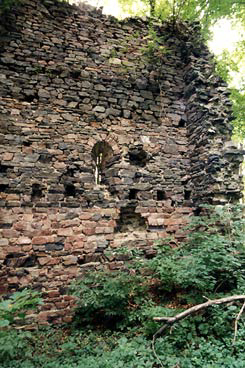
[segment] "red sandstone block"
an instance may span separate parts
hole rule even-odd
[[[72,243],[76,242],[74,241],[79,241],[84,239],[86,237],[82,234],[78,234],[80,235],[73,235],[66,238],[66,241]]]
[[[150,217],[146,220],[148,220],[149,225],[156,226],[158,225],[157,219],[153,217]]]
[[[37,236],[39,237],[34,237],[32,240],[32,244],[39,245],[49,243],[51,243],[55,241],[55,236]]]
[[[70,295],[64,295],[63,299],[66,301],[72,301],[72,303],[75,299],[75,297]]]
[[[81,224],[86,227],[96,227],[97,225],[98,224],[94,221],[81,221]]]
[[[11,229],[3,229],[2,232],[2,236],[5,238],[16,238],[18,237],[20,233],[18,231]]]
[[[185,222],[182,217],[178,218],[174,217],[176,218],[172,218],[172,217],[170,218],[165,220],[165,225],[167,226],[171,226],[180,225],[184,223]]]
[[[114,228],[112,227],[107,226],[107,227],[104,228],[104,232],[105,234],[109,234],[114,232]]]
[[[6,200],[9,201],[19,201],[20,199],[20,195],[14,194],[9,194],[6,196]]]
[[[0,246],[7,246],[9,244],[9,240],[7,239],[1,238],[0,241]]]
[[[8,253],[13,253],[18,252],[22,249],[18,246],[8,246]]]
[[[157,224],[160,226],[164,225],[164,219],[162,218],[158,218],[157,220]]]
[[[28,223],[20,221],[21,222],[16,222],[13,226],[14,229],[19,231],[23,231],[27,230],[28,226],[29,228]]]
[[[175,212],[179,213],[183,213],[188,214],[189,212],[189,214],[193,212],[193,209],[188,207],[178,207],[180,208],[176,208],[175,211]]]
[[[73,318],[74,317],[67,315],[69,316],[65,316],[64,315],[63,320],[64,323],[68,323],[72,322]]]
[[[53,308],[53,304],[49,303],[46,303],[42,305],[41,308],[42,311],[51,310]]]
[[[24,245],[26,246],[22,246],[21,248],[23,252],[30,252],[32,249],[32,245]]]
[[[46,311],[42,311],[44,312],[40,312],[38,315],[38,321],[41,322],[47,321],[48,316],[48,312]]]
[[[66,251],[70,251],[74,248],[73,247],[72,243],[68,242],[65,242],[64,246],[64,250]]]
[[[71,228],[73,229],[73,231],[74,235],[79,234],[80,236],[85,226],[79,225],[81,226]]]
[[[110,227],[114,227],[112,228],[116,227],[116,221],[115,220],[111,220],[106,224]]]
[[[60,159],[61,162],[56,161],[53,165],[55,169],[59,169],[57,170],[61,169],[65,169],[66,168],[66,164]],[[59,157],[55,158],[58,160],[59,160]]]
[[[15,277],[9,277],[7,278],[7,282],[10,284],[18,284],[19,282],[19,281],[18,277],[14,276]]]
[[[53,257],[39,257],[38,260],[39,264],[42,266],[49,263],[52,258]]]
[[[51,290],[53,291],[48,291],[46,294],[46,296],[49,298],[53,298],[61,296],[60,295],[59,291],[55,290]]]
[[[83,231],[84,234],[90,236],[90,235],[94,235],[95,233],[95,228],[84,228]]]
[[[90,213],[85,212],[83,213],[79,216],[80,220],[90,220],[92,216],[92,214]]]
[[[14,154],[9,152],[5,152],[3,155],[3,160],[5,161],[9,161],[13,159]]]
[[[48,263],[48,265],[55,265],[59,264],[61,260],[58,258],[51,258]]]
[[[84,241],[80,240],[81,241],[76,241],[73,245],[73,247],[75,251],[79,250],[82,251],[84,247]]]
[[[68,307],[69,304],[66,302],[56,302],[55,305],[57,309],[63,309],[67,307]]]
[[[58,229],[58,235],[61,236],[71,236],[73,235],[73,231],[72,228],[60,228],[62,229]]]
[[[28,275],[29,276],[21,277],[20,281],[19,281],[21,286],[25,286],[29,285],[32,281],[32,278]]]
[[[22,245],[26,245],[31,244],[31,239],[27,237],[21,237],[17,240],[17,244]]]
[[[179,230],[179,226],[175,225],[176,226],[172,225],[174,226],[169,226],[167,229],[167,230],[169,233],[176,232]]]
[[[75,218],[75,219],[63,221],[60,224],[60,226],[63,228],[77,226],[79,226],[80,222],[79,218]]]
[[[69,256],[64,256],[63,259],[63,264],[67,266],[74,264],[76,264],[78,259],[76,256],[68,255]]]
[[[73,266],[69,266],[71,267],[66,268],[66,272],[69,276],[73,277],[77,277],[78,273],[79,275],[80,267]]]

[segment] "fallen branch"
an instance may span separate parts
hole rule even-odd
[[[216,305],[230,302],[238,300],[244,300],[245,302],[245,295],[234,295],[236,296],[232,296],[224,298],[219,299],[209,300],[207,302],[196,305],[180,313],[173,317],[153,317],[154,321],[165,321],[165,324],[154,334],[153,338],[155,341],[155,338],[159,335],[169,326],[173,324],[178,321],[179,321],[188,316],[212,305]],[[236,320],[237,322],[240,317],[243,311],[243,307],[241,311],[238,316]]]
[[[244,310],[245,306],[245,300],[243,304],[243,305],[237,316],[235,320],[235,329],[233,341],[233,346],[235,343],[237,334],[238,322]]]
[[[165,321],[165,323],[153,336],[152,345],[152,349],[155,356],[160,364],[162,368],[164,368],[164,366],[162,362],[158,356],[155,349],[155,341],[158,335],[160,335],[167,327],[172,325],[176,322],[181,320],[198,311],[206,308],[212,305],[216,305],[231,302],[238,300],[244,300],[244,303],[235,320],[235,331],[234,335],[233,344],[235,343],[237,333],[237,329],[238,321],[240,318],[244,310],[245,306],[245,295],[237,295],[233,296],[219,299],[209,300],[207,302],[199,304],[188,309],[178,314],[174,317],[154,317],[153,319],[156,321]]]

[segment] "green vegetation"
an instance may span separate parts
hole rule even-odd
[[[228,207],[204,208],[205,214],[201,217],[194,217],[189,227],[189,235],[181,247],[172,247],[173,242],[169,239],[156,246],[156,255],[150,259],[145,258],[143,252],[132,249],[119,250],[126,261],[123,269],[119,271],[109,271],[102,269],[92,273],[86,273],[82,279],[76,281],[71,288],[71,293],[78,298],[76,314],[72,325],[55,328],[46,328],[31,332],[17,331],[10,327],[2,328],[0,338],[0,367],[5,368],[32,368],[36,367],[55,368],[109,368],[113,367],[142,368],[156,368],[163,367],[170,368],[211,367],[242,368],[244,364],[245,319],[240,315],[236,337],[234,340],[234,321],[241,310],[241,301],[212,306],[175,323],[172,327],[164,330],[164,334],[156,339],[153,353],[152,336],[162,325],[152,317],[174,316],[192,306],[205,301],[204,297],[209,299],[220,298],[244,293],[245,285],[244,265],[245,261],[245,225],[242,215],[243,208],[240,206]],[[10,303],[15,317],[21,306],[28,309],[39,302],[38,295],[31,293],[28,303],[20,303],[20,293],[1,303],[3,311]],[[13,319],[2,312],[1,318],[12,323]],[[26,301],[27,291],[22,295]]]
[[[7,300],[2,300],[0,303],[0,328],[8,326],[12,324],[18,319],[24,319],[26,315],[26,310],[36,309],[38,305],[42,303],[41,299],[38,292],[30,291],[27,289],[25,289],[20,292],[13,293]]]

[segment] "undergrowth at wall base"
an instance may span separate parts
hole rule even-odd
[[[184,244],[178,248],[172,248],[167,241],[156,246],[156,255],[151,259],[145,259],[141,253],[131,249],[123,249],[129,260],[122,271],[110,272],[103,270],[86,275],[71,286],[71,292],[78,299],[76,315],[72,324],[58,327],[40,328],[33,332],[17,330],[11,326],[23,315],[19,312],[38,305],[40,301],[36,293],[32,294],[26,299],[27,291],[1,302],[0,307],[1,330],[0,335],[0,367],[5,368],[32,368],[36,367],[47,368],[110,368],[114,367],[141,368],[188,368],[192,367],[201,368],[244,368],[244,349],[245,327],[243,311],[243,300],[238,300],[220,305],[212,305],[195,313],[165,329],[163,334],[156,339],[153,354],[152,337],[161,326],[162,322],[155,321],[153,317],[171,317],[209,299],[217,299],[244,293],[245,286],[244,273],[244,220],[242,220],[242,207],[217,208],[204,208],[204,216],[195,218],[189,228],[190,234]]]

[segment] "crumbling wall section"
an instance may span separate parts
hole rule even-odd
[[[124,265],[120,256],[113,255],[113,250],[125,246],[142,248],[146,255],[151,255],[154,241],[173,234],[180,240],[186,236],[183,228],[198,204],[204,201],[229,200],[230,192],[234,198],[239,198],[239,184],[235,184],[240,154],[234,147],[222,154],[225,142],[230,140],[230,130],[225,128],[230,117],[230,111],[220,110],[216,100],[223,103],[227,93],[222,84],[214,78],[209,80],[203,70],[210,70],[209,55],[206,50],[196,57],[188,42],[194,36],[190,26],[181,34],[176,35],[165,25],[157,28],[160,49],[153,56],[148,44],[148,24],[139,19],[120,22],[97,11],[48,1],[46,6],[36,0],[23,0],[21,7],[12,10],[7,19],[8,33],[1,37],[0,76],[0,207],[0,263],[1,293],[5,294],[21,288],[30,286],[43,292],[45,302],[38,317],[39,323],[70,321],[74,301],[67,293],[68,284],[86,269],[99,268],[101,264],[113,270]]]

